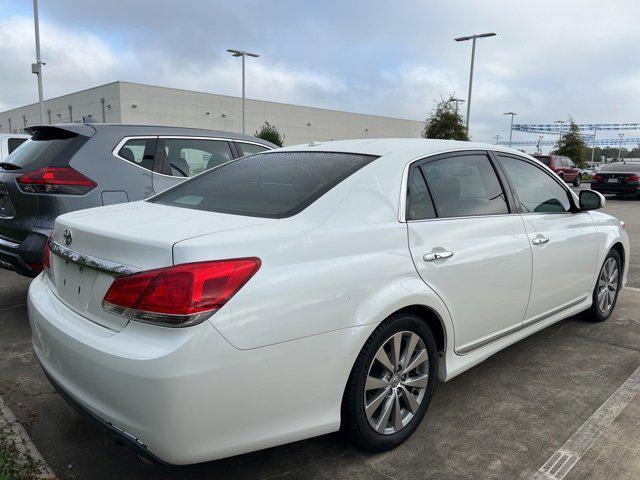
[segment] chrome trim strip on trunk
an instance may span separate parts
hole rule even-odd
[[[21,245],[18,243],[12,242],[4,239],[0,237],[0,245],[15,249],[19,247]],[[10,218],[8,217],[1,217],[4,218]]]
[[[77,252],[57,243],[49,238],[48,243],[51,252],[59,257],[82,266],[117,276],[128,275],[141,272],[142,269],[99,258],[94,256]]]
[[[469,345],[456,350],[455,353],[461,355],[465,355],[496,341],[515,333],[551,317],[563,311],[573,307],[585,301],[588,296],[586,295],[578,299],[548,312],[528,320],[507,330]]]

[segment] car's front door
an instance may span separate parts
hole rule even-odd
[[[498,162],[508,179],[519,207],[531,245],[533,257],[533,272],[530,301],[526,314],[525,322],[532,322],[582,302],[592,292],[598,249],[596,231],[589,213],[577,211],[565,186],[536,163],[525,158],[497,153]]]
[[[220,139],[185,137],[161,137],[159,141],[159,153],[160,161],[158,171],[154,173],[153,179],[154,191],[160,192],[206,170],[227,162],[233,159],[231,147],[228,141]]]
[[[529,297],[531,277],[531,250],[521,216],[510,212],[510,205],[495,167],[486,152],[465,152],[427,158],[414,164],[409,172],[406,215],[410,250],[419,275],[444,301],[454,322],[456,352],[466,353],[521,327]]]

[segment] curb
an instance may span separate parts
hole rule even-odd
[[[56,480],[56,475],[46,462],[31,440],[23,426],[17,419],[11,410],[0,396],[0,429],[6,430],[11,441],[14,442],[18,451],[34,460],[38,465],[39,474],[34,478],[40,480]]]

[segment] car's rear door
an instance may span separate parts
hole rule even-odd
[[[406,214],[410,249],[420,277],[443,299],[454,321],[456,353],[468,353],[521,327],[529,297],[532,270],[531,250],[521,216],[512,213],[514,206],[503,186],[505,182],[486,151],[455,153],[431,157],[412,165],[409,172]]]
[[[153,177],[154,190],[158,193],[204,171],[230,161],[234,158],[230,142],[225,139],[215,138],[199,137],[161,136],[158,149],[159,162]]]
[[[591,294],[597,259],[598,245],[595,228],[589,213],[576,210],[567,187],[559,180],[533,161],[522,157],[497,152],[498,162],[508,179],[518,204],[531,246],[533,257],[533,272],[531,290],[531,296],[526,314],[525,323],[537,321],[549,315],[578,304]]]

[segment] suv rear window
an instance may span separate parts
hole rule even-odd
[[[376,158],[375,156],[344,153],[310,152],[278,152],[259,154],[235,160],[178,185],[153,198],[150,202],[180,207],[241,215],[270,218],[285,218],[300,212],[340,182]]]
[[[535,158],[544,164],[544,165],[549,166],[551,165],[551,157],[549,156],[540,156],[534,155],[534,159]]]
[[[26,142],[10,154],[5,161],[25,170],[34,170],[49,166],[67,166],[72,157],[88,138],[68,132],[62,133],[55,135],[51,135],[50,133],[39,135],[38,132],[34,132],[32,139]]]

